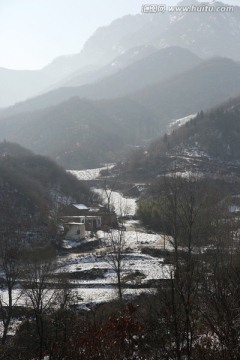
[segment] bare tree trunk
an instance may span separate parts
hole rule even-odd
[[[114,230],[114,232],[110,233],[109,237],[107,241],[108,249],[109,249],[106,255],[106,259],[109,264],[113,270],[115,274],[117,279],[117,283],[118,297],[121,302],[123,298],[123,290],[122,283],[123,285],[122,274],[124,266],[125,248],[125,240],[124,231],[121,229],[117,229],[119,230]]]
[[[0,310],[1,318],[3,325],[3,335],[1,341],[3,345],[6,343],[7,336],[10,324],[12,319],[13,313],[13,290],[16,284],[19,277],[20,267],[20,250],[21,244],[14,231],[9,230],[6,235],[1,237],[0,244],[0,258],[1,268],[4,275],[4,284],[7,290],[8,298],[6,303],[0,298]]]

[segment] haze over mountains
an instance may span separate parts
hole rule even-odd
[[[5,115],[15,114],[21,112],[27,112],[36,110],[50,106],[59,104],[63,101],[75,96],[82,98],[95,99],[104,99],[115,98],[128,95],[147,86],[158,82],[190,69],[200,64],[201,59],[189,51],[185,49],[177,47],[169,47],[152,53],[148,56],[131,64],[124,69],[117,71],[113,74],[105,77],[101,80],[85,85],[77,87],[62,87],[26,101],[18,104],[3,111],[2,114]],[[138,50],[138,58],[141,51],[146,51],[144,47]],[[102,68],[102,70],[111,69],[111,65]],[[128,55],[121,57],[125,59],[128,58]],[[95,71],[96,74],[102,73],[99,71]]]
[[[49,87],[61,81],[65,78],[67,82],[70,74],[77,72],[84,72],[104,66],[124,52],[119,43],[122,38],[139,30],[148,19],[138,14],[136,17],[132,16],[127,16],[119,20],[114,21],[110,26],[97,29],[95,33],[87,40],[81,52],[75,55],[63,56],[56,59],[50,64],[41,70],[35,71],[19,71],[0,68],[0,91],[1,95],[0,102],[0,107],[8,106],[16,102],[18,102],[42,92]],[[125,50],[131,48],[129,45]],[[5,87],[7,83],[7,88]]]
[[[143,107],[131,100],[125,99],[118,99],[111,101],[94,102],[80,99],[76,97],[69,100],[55,107],[37,111],[33,113],[21,114],[9,118],[1,122],[1,134],[5,134],[7,139],[23,144],[30,149],[35,149],[37,153],[50,156],[66,167],[74,169],[90,167],[97,167],[100,163],[117,161],[120,155],[128,144],[132,146],[142,144],[142,139],[146,138],[152,138],[158,131],[158,125],[157,118],[152,114],[150,123],[146,121],[151,113]]]
[[[5,69],[0,69],[1,98],[0,99],[0,107],[8,106],[12,104],[23,100],[45,90],[50,86],[66,78],[66,84],[68,84],[69,75],[77,71],[87,72],[92,68],[99,68],[109,63],[114,59],[123,54],[128,50],[137,46],[153,46],[159,49],[169,46],[180,46],[189,49],[199,56],[205,58],[215,56],[222,56],[231,58],[236,60],[240,60],[240,30],[238,25],[240,21],[240,11],[238,7],[235,7],[234,11],[229,13],[197,12],[180,12],[174,13],[168,12],[156,14],[149,14],[129,15],[114,21],[108,26],[97,29],[95,33],[90,37],[79,54],[68,56],[60,57],[41,70],[37,71],[13,71]],[[197,1],[191,1],[195,4],[199,4]],[[185,4],[184,0],[180,5]],[[219,4],[217,1],[214,6]]]
[[[7,105],[38,93],[43,94],[0,111],[0,134],[1,140],[5,139],[17,142],[38,153],[50,156],[66,167],[74,168],[95,166],[102,162],[119,160],[129,147],[141,145],[165,132],[170,122],[175,119],[210,108],[240,94],[240,7],[235,7],[233,12],[168,12],[157,14],[144,14],[133,16],[126,16],[113,22],[109,26],[98,29],[86,43],[82,51],[76,55],[57,59],[47,67],[37,72],[15,71],[0,69],[1,91],[5,98],[0,99],[1,106]],[[191,2],[200,5],[195,0]],[[222,3],[213,3],[217,6]]]

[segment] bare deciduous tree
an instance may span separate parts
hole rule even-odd
[[[56,266],[54,262],[45,255],[47,258],[43,258],[40,254],[41,250],[35,250],[27,257],[24,272],[25,283],[24,288],[24,296],[26,299],[26,305],[33,309],[34,317],[36,325],[36,329],[39,341],[38,342],[38,348],[39,360],[43,357],[44,353],[43,353],[46,340],[45,316],[51,311],[52,311],[58,302],[59,294],[59,290],[55,289],[54,282],[50,282],[55,270],[56,270]]]
[[[106,241],[105,245],[107,245],[108,250],[106,255],[106,259],[115,273],[117,280],[118,297],[121,302],[123,298],[122,275],[124,266],[125,248],[125,232],[121,227],[120,229],[112,230],[108,235],[107,241]]]
[[[17,300],[13,296],[13,292],[19,279],[20,272],[21,268],[20,258],[21,252],[21,245],[20,238],[17,233],[14,229],[2,232],[0,242],[0,266],[3,276],[3,285],[6,290],[6,297],[0,296],[0,317],[3,324],[2,344],[5,344],[9,328],[13,315],[13,309],[16,304]]]

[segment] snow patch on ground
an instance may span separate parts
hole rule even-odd
[[[118,216],[135,215],[137,205],[136,204],[136,199],[132,198],[128,198],[124,197],[121,193],[114,191],[112,191],[111,196],[111,207],[112,205],[115,211]],[[107,200],[106,192],[102,189],[98,189],[94,188],[93,190],[97,193],[102,197],[104,201],[108,201]],[[110,191],[107,190],[109,195]]]
[[[70,254],[66,256],[62,256],[58,258],[58,262],[59,272],[74,273],[80,273],[86,271],[90,271],[94,269],[105,269],[104,276],[90,280],[84,280],[78,279],[70,281],[75,285],[78,295],[82,300],[82,305],[91,302],[97,303],[108,301],[116,297],[116,290],[113,286],[116,282],[116,275],[108,258],[107,251],[111,250],[109,246],[112,237],[122,236],[126,250],[124,257],[122,271],[123,278],[130,276],[130,280],[126,283],[133,284],[138,284],[139,288],[135,289],[124,289],[126,296],[135,296],[139,294],[151,290],[140,287],[151,280],[168,279],[170,277],[171,267],[163,263],[163,259],[154,257],[141,253],[141,248],[145,245],[159,249],[164,249],[164,244],[166,249],[172,250],[172,247],[168,240],[164,241],[164,237],[158,234],[149,234],[137,231],[122,231],[118,234],[118,230],[112,230],[111,234],[98,230],[97,237],[102,239],[102,246],[93,253],[87,254]],[[143,275],[131,280],[131,276],[134,272],[139,272]]]
[[[81,170],[67,170],[67,172],[68,172],[75,176],[78,180],[82,180],[86,181],[89,180],[93,180],[97,179],[100,175],[100,172],[103,170],[110,169],[114,167],[114,164],[110,164],[110,165],[103,167],[91,169]]]
[[[185,124],[190,121],[190,120],[195,118],[198,115],[196,114],[192,114],[190,115],[189,115],[185,117],[177,119],[171,122],[170,123],[168,126],[168,131],[170,132],[174,129],[179,127]]]

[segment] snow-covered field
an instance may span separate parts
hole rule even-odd
[[[123,215],[121,216],[130,215],[135,215],[137,205],[136,204],[136,199],[132,198],[128,198],[124,197],[121,193],[114,191],[112,191],[111,196],[111,204],[113,207],[117,215]],[[102,189],[96,189],[95,187],[94,191],[100,195],[103,199],[105,202],[107,199],[106,192]]]
[[[111,169],[114,165],[113,164],[109,164],[109,165],[104,167],[91,169],[81,170],[68,170],[68,172],[74,175],[79,180],[93,180],[98,178],[101,170]]]
[[[57,257],[57,272],[67,273],[77,275],[75,280],[69,280],[74,287],[73,291],[78,299],[78,304],[80,308],[87,309],[86,305],[94,304],[109,301],[117,297],[116,285],[116,276],[107,258],[106,251],[110,249],[106,246],[111,236],[118,236],[117,230],[113,230],[110,234],[100,231],[96,234],[102,241],[102,247],[98,248],[94,252],[86,254],[80,253],[74,253],[74,248],[79,246],[79,242],[64,241],[67,249],[72,249],[71,253]],[[126,288],[122,291],[125,298],[132,298],[144,292],[152,292],[156,291],[152,287],[146,288],[146,284],[151,280],[167,279],[170,275],[171,268],[163,263],[162,259],[141,253],[141,248],[147,246],[160,249],[164,247],[164,238],[157,234],[148,234],[143,232],[130,230],[121,232],[121,234],[124,238],[124,245],[127,250],[124,257],[122,274]],[[28,302],[24,294],[16,288],[13,292],[13,300],[19,306],[26,306]],[[102,275],[98,277],[94,277],[90,280],[81,279],[81,273],[95,271],[102,271]],[[138,221],[126,221],[126,228],[132,228],[138,225]],[[14,320],[11,325],[11,329],[10,333],[14,334],[16,327],[21,322]],[[7,303],[8,295],[6,290],[1,290],[1,299]],[[96,238],[90,239],[90,237],[82,242],[90,242],[96,240]],[[166,248],[171,248],[170,244],[166,243]],[[132,277],[135,272],[138,275]],[[3,330],[0,325],[0,332]]]
[[[136,199],[124,197],[121,193],[114,191],[111,194],[111,204],[114,208],[118,216],[119,215],[134,215],[136,210]],[[68,172],[74,175],[79,180],[94,180],[98,178],[101,170],[111,169],[114,165],[115,164],[108,164],[107,166],[99,168],[82,170],[68,170]],[[107,198],[106,193],[103,189],[94,189],[96,188],[92,189],[97,193],[101,195],[104,200],[108,199]]]
[[[116,291],[113,284],[116,284],[116,276],[108,259],[107,252],[112,249],[108,245],[111,237],[115,238],[119,235],[117,230],[113,230],[110,234],[100,231],[96,234],[102,241],[102,246],[94,252],[89,254],[70,254],[66,256],[58,258],[58,263],[59,271],[66,273],[80,274],[87,271],[103,269],[104,275],[98,278],[91,280],[73,280],[71,281],[75,286],[79,295],[82,299],[82,304],[92,302],[96,303],[110,300],[116,296]],[[125,289],[124,294],[127,296],[134,296],[144,291],[150,291],[150,289],[142,289],[141,286],[146,284],[151,280],[167,279],[170,275],[170,267],[164,264],[162,259],[157,258],[141,253],[142,246],[148,246],[160,249],[164,249],[164,238],[157,234],[149,234],[137,231],[124,231],[120,233],[123,238],[124,246],[127,250],[123,260],[122,273],[123,278],[127,279],[132,273],[137,272],[142,276],[130,279],[125,283],[131,285],[138,283],[139,289]],[[166,241],[166,248],[171,250],[171,245]],[[74,247],[76,245],[72,242],[70,246]]]

